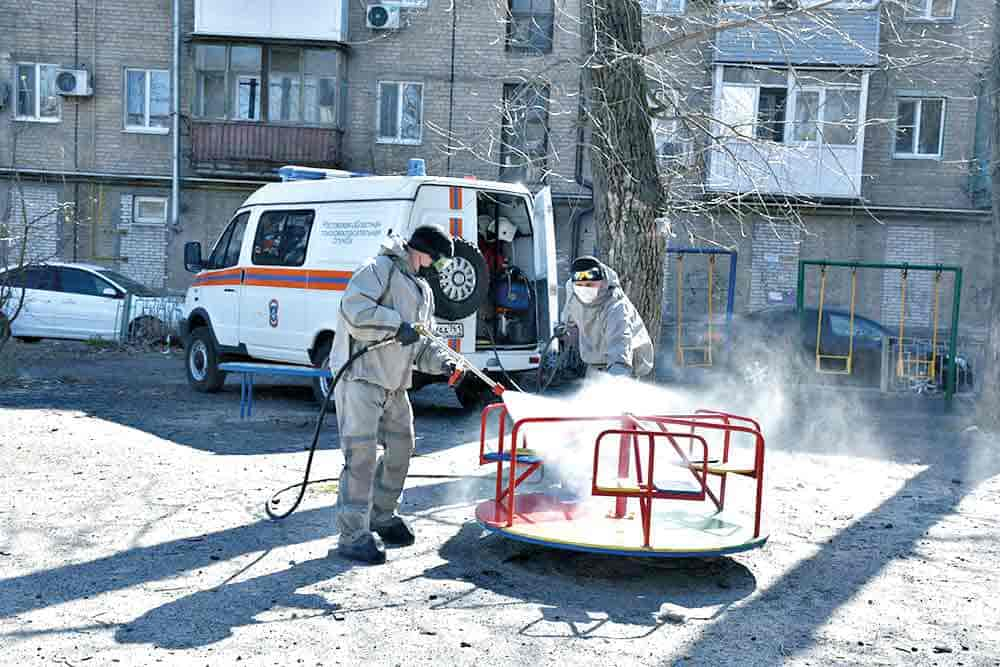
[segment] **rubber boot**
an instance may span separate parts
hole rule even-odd
[[[384,546],[380,537],[370,534],[366,538],[354,543],[342,543],[338,544],[336,551],[339,556],[356,561],[371,564],[383,564],[386,560],[386,555]]]
[[[386,524],[378,525],[372,525],[371,529],[377,533],[387,545],[396,546],[409,546],[415,543],[415,534],[411,526],[406,520],[399,516],[393,516]]]

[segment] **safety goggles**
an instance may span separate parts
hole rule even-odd
[[[601,274],[600,270],[596,268],[586,270],[578,271],[573,274],[573,282],[582,282],[597,281],[601,280]]]

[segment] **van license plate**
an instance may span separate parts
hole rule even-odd
[[[435,325],[435,331],[438,336],[444,338],[464,338],[464,323],[440,323]]]

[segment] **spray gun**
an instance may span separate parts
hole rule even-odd
[[[450,359],[456,365],[456,370],[449,379],[449,385],[454,385],[461,377],[464,372],[470,372],[487,385],[496,396],[502,396],[505,387],[488,376],[463,355],[450,347],[445,340],[439,337],[423,324],[415,323],[413,327],[415,331],[426,338],[428,342]]]

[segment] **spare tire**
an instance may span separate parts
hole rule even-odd
[[[458,321],[476,312],[487,295],[489,278],[485,259],[476,246],[464,239],[454,238],[454,258],[446,269],[429,280],[435,299],[435,317],[450,321]]]

